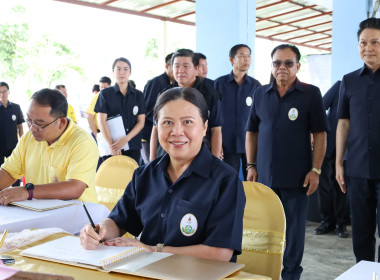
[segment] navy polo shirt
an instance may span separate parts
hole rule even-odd
[[[222,118],[220,100],[220,94],[214,88],[209,86],[204,80],[202,81],[197,75],[194,85],[191,87],[196,89],[202,94],[205,99],[209,111],[208,126],[210,128],[222,126]],[[177,87],[179,87],[178,83],[175,80],[172,85],[167,88],[167,89]]]
[[[325,157],[328,158],[335,156],[336,138],[336,133],[337,125],[338,121],[337,114],[339,95],[339,90],[341,81],[337,81],[326,93],[323,97],[323,102],[326,110],[329,110],[327,116],[330,128],[330,131],[327,132],[327,145]]]
[[[9,155],[13,150],[16,146],[18,142],[17,131],[17,125],[21,124],[25,122],[20,106],[18,104],[8,101],[8,106],[6,107],[1,104],[0,102],[0,155]]]
[[[103,113],[107,114],[107,119],[118,115],[122,115],[123,122],[125,129],[126,135],[134,127],[137,121],[137,115],[144,114],[146,113],[146,109],[142,92],[129,86],[128,87],[127,93],[125,96],[121,93],[117,84],[117,83],[112,87],[104,88],[100,93],[96,104],[94,110],[97,113]],[[136,150],[141,149],[141,139],[140,134],[138,134],[128,142],[130,150]]]
[[[257,168],[258,174],[258,181],[270,187],[283,188],[298,188],[303,185],[306,174],[312,169],[312,155],[310,133],[314,133],[327,131],[329,127],[320,91],[318,88],[313,85],[302,83],[297,78],[293,85],[281,99],[275,83],[259,87],[256,91],[247,124],[247,131],[258,132]]]
[[[344,76],[341,84],[338,111],[338,119],[350,119],[350,127],[347,140],[346,171],[348,176],[370,179],[380,179],[380,82],[380,71],[379,69],[374,73],[364,65],[362,68],[348,74]]]
[[[109,216],[119,226],[137,237],[141,232],[141,241],[146,244],[153,245],[160,243],[170,246],[186,246],[200,244],[210,246],[234,249],[234,255],[241,254],[241,248],[243,225],[243,216],[245,204],[245,196],[243,187],[235,170],[212,155],[204,143],[201,149],[188,168],[175,183],[171,182],[167,170],[170,159],[168,153],[137,169],[125,192]],[[192,221],[196,220],[196,230],[189,235],[184,234],[183,227],[183,222],[187,222],[187,214],[191,214]]]
[[[153,109],[159,94],[170,85],[170,79],[168,75],[164,71],[164,73],[148,81],[144,88],[144,97],[146,108],[146,114],[145,125],[141,133],[141,138],[149,141],[151,134],[153,123]]]
[[[226,153],[245,153],[245,127],[248,119],[250,108],[252,104],[254,92],[257,87],[261,85],[260,82],[246,74],[244,77],[244,82],[239,86],[235,79],[232,71],[229,75],[222,76],[215,80],[215,87],[221,94],[221,106],[223,117],[222,133],[223,139],[223,151]]]

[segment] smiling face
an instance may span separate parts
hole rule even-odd
[[[367,66],[369,68],[373,71],[376,71],[380,66],[380,30],[367,28],[362,31],[359,38],[359,50],[360,56]]]
[[[129,65],[126,62],[122,61],[117,61],[115,65],[113,71],[115,79],[118,85],[122,84],[126,84],[128,83],[131,72]]]
[[[175,79],[180,87],[192,87],[192,86],[195,82],[197,73],[197,69],[195,68],[191,57],[186,57],[176,56],[173,62],[173,74]]]
[[[200,109],[191,103],[182,99],[178,100],[170,101],[161,108],[158,114],[157,126],[159,142],[163,148],[169,155],[172,161],[173,160],[184,162],[191,162],[201,149],[203,138],[206,134],[207,126],[207,120],[204,124],[199,110]]]
[[[300,63],[296,59],[296,55],[289,47],[284,49],[279,49],[273,54],[272,63],[272,73],[276,80],[277,84],[291,84],[295,81],[298,71],[300,67]],[[279,66],[275,66],[273,62],[281,64]],[[291,64],[291,66],[287,66],[286,64]]]

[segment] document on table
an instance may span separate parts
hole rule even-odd
[[[71,201],[67,201],[55,199],[31,199],[33,200],[28,200],[15,202],[9,203],[12,205],[17,206],[31,210],[36,211],[44,211],[65,207],[70,206],[76,204]]]

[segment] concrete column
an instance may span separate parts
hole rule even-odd
[[[214,79],[231,71],[231,65],[229,61],[229,51],[232,46],[240,43],[247,44],[254,52],[254,47],[256,28],[256,0],[196,0],[196,51],[205,54],[207,57],[209,72],[208,77]],[[253,62],[250,68],[253,69]]]
[[[333,15],[332,48],[332,85],[338,80],[341,80],[344,75],[361,67],[363,63],[359,56],[357,34],[359,23],[367,18],[368,2],[367,0],[333,0]]]

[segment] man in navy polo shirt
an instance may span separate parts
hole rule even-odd
[[[317,189],[322,162],[326,151],[326,132],[328,128],[328,123],[320,91],[317,87],[300,82],[296,76],[300,66],[300,53],[297,47],[287,44],[283,44],[274,48],[271,54],[272,60],[272,74],[275,79],[273,83],[257,88],[247,124],[246,145],[248,181],[257,181],[270,187],[276,192],[283,204],[286,217],[286,246],[283,261],[282,280],[299,279],[303,269],[301,265],[304,247],[308,197]],[[313,134],[314,141],[313,154],[311,144],[311,134]]]
[[[10,102],[8,98],[10,93],[8,84],[4,82],[0,82],[0,141],[0,165],[4,164],[4,158],[9,157],[16,146],[18,142],[18,137],[21,137],[23,134],[23,128],[22,123],[25,123],[24,118],[20,107],[17,103]]]
[[[222,121],[220,101],[220,94],[212,87],[211,87],[197,76],[198,72],[197,68],[198,66],[199,60],[196,54],[191,49],[180,49],[172,55],[172,59],[173,73],[175,80],[169,87],[164,90],[175,87],[189,87],[197,89],[205,99],[209,111],[208,128],[206,136],[206,140],[208,143],[212,153],[216,157],[221,158],[222,144],[222,128],[221,130]],[[157,148],[158,144],[159,146],[156,127],[154,126],[152,130],[150,149],[150,161],[159,156],[163,155],[164,151],[159,147]]]
[[[364,63],[363,67],[344,76],[341,83],[338,110],[338,121],[336,145],[336,178],[343,192],[346,192],[346,182],[350,205],[352,224],[352,233],[353,249],[357,262],[364,260],[375,261],[375,244],[376,220],[379,227],[380,210],[380,101],[380,18],[370,18],[360,23],[358,32],[359,52]],[[343,158],[347,147],[346,162],[347,183],[344,177]]]
[[[247,45],[239,44],[232,47],[229,53],[230,61],[232,65],[233,69],[229,74],[222,76],[215,80],[215,88],[222,94],[221,103],[223,120],[222,131],[222,137],[224,161],[239,172],[240,168],[240,161],[242,161],[244,179],[246,179],[247,172],[245,167],[247,162],[245,151],[245,127],[249,114],[249,110],[252,104],[254,91],[257,87],[261,85],[259,81],[247,75],[247,72],[251,64],[251,50]]]
[[[142,144],[142,148],[141,152],[142,158],[145,163],[149,162],[150,152],[150,140],[153,124],[153,108],[156,102],[158,95],[165,89],[174,81],[173,70],[171,62],[172,52],[165,57],[165,72],[160,75],[149,80],[145,86],[143,91],[146,108],[146,114],[145,123],[144,127],[141,132]]]

